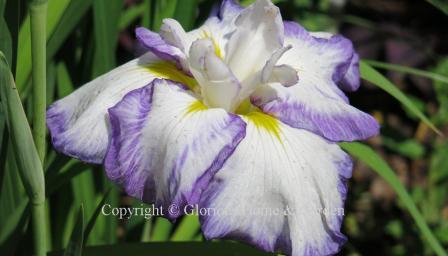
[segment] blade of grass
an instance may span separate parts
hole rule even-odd
[[[11,59],[8,59],[9,57],[6,53],[7,59],[10,65],[10,69],[14,75],[16,70],[17,54],[18,32],[19,30],[21,1],[13,1],[1,0],[6,2],[5,9],[8,12],[4,12],[4,16],[3,16],[10,34],[11,40]],[[7,31],[5,30],[2,29],[2,31]]]
[[[25,214],[27,217],[27,213],[26,209],[28,204],[28,200],[23,200],[14,210],[13,214],[10,214],[6,220],[6,225],[2,227],[2,232],[0,232],[0,245],[4,246],[5,245],[5,241],[11,236],[12,236],[15,231],[18,231],[18,225],[20,221],[23,217]]]
[[[12,39],[11,34],[5,19],[4,16],[5,12],[6,0],[0,0],[0,31],[2,31],[0,34],[0,51],[4,52],[6,58],[8,62],[8,63],[12,63]]]
[[[140,239],[141,242],[149,242],[151,237],[150,235],[151,231],[152,223],[152,219],[149,219],[144,221],[143,227]]]
[[[72,232],[71,238],[67,247],[67,248],[64,253],[64,256],[81,256],[82,254],[83,243],[84,239],[83,237],[84,217],[84,210],[82,205],[81,205],[74,228]]]
[[[448,83],[448,77],[435,73],[418,69],[390,63],[381,62],[373,60],[366,60],[364,59],[363,61],[373,67],[374,67],[382,69],[386,69],[403,73],[419,76],[427,78],[432,80],[439,81],[443,83]]]
[[[161,217],[157,217],[155,222],[151,241],[167,241],[169,238],[172,226],[172,224],[166,219]]]
[[[152,0],[143,0],[144,11],[141,23],[141,26],[148,28],[151,28],[152,26],[151,22],[152,14],[152,9],[153,5]]]
[[[95,47],[92,70],[93,77],[96,77],[101,74],[105,73],[115,67],[116,63],[115,54],[118,38],[118,25],[123,5],[123,1],[119,0],[95,0],[93,3],[93,11],[94,31]],[[92,235],[92,243],[97,237],[108,243],[114,243],[116,240],[116,233],[118,224],[116,218],[100,218]],[[113,186],[110,195],[110,204],[115,208],[118,204],[118,190]],[[102,185],[104,192],[110,187],[110,183],[102,170]],[[100,231],[102,236],[98,236]]]
[[[174,233],[171,238],[172,241],[192,241],[195,237],[195,236],[200,230],[200,224],[197,215],[187,215],[185,216],[184,216],[179,225],[175,230]]]
[[[32,214],[32,218],[35,252],[37,256],[46,255],[46,236],[45,213],[45,186],[44,175],[40,158],[36,149],[28,122],[10,70],[3,53],[0,52],[0,75],[1,79],[0,90],[0,96],[6,118],[15,155],[21,178],[30,200]]]
[[[412,198],[406,190],[395,173],[383,159],[373,150],[369,146],[356,142],[349,143],[343,142],[345,143],[340,143],[341,147],[351,155],[359,159],[381,176],[394,190],[414,220],[423,237],[431,247],[436,255],[441,256],[446,256],[447,254],[430,229],[424,219],[422,215],[417,208]]]
[[[442,0],[426,0],[430,3],[435,7],[446,14],[447,16],[448,14],[448,3],[446,1]]]
[[[137,18],[142,17],[145,12],[147,11],[147,7],[144,2],[140,4],[136,5],[130,7],[130,8],[123,12],[123,14],[121,15],[118,27],[119,30],[122,30],[126,28],[131,25],[131,23],[137,19]]]
[[[75,205],[84,205],[84,211],[86,216],[90,216],[94,213],[96,204],[95,199],[95,183],[93,173],[93,168],[88,168],[87,170],[78,175],[72,179],[72,185],[74,200]],[[98,235],[96,234],[91,236],[91,240],[92,244],[98,244],[100,241],[97,239]]]
[[[47,194],[47,197],[54,193],[56,191],[62,186],[65,186],[74,178],[86,171],[92,171],[89,167],[82,163],[78,161],[73,159],[73,161],[69,161],[66,166],[65,165],[61,171],[61,173],[53,177],[50,177],[46,178],[47,184],[46,190]]]
[[[94,58],[94,65],[93,76],[95,77],[108,71],[114,67],[116,62],[115,57],[115,52],[117,41],[118,22],[120,18],[120,13],[122,6],[122,1],[112,0],[114,1],[102,0],[97,0],[93,3],[95,47]]]
[[[90,234],[102,209],[102,208],[106,201],[110,193],[111,189],[108,189],[100,202],[97,206],[93,214],[89,220],[86,227],[84,231],[84,241],[88,242],[88,238]]]
[[[0,212],[0,221],[1,225],[0,228],[4,224],[3,220],[10,214],[12,210],[16,208],[20,202],[26,199],[26,193],[23,186],[23,182],[21,180],[16,162],[16,159],[14,155],[13,142],[9,139],[4,143],[6,143],[4,169],[4,174],[0,192],[0,206],[2,210]],[[6,135],[10,136],[9,132],[6,130]]]
[[[174,17],[182,26],[186,31],[193,29],[194,23],[196,16],[196,12],[197,8],[198,0],[181,0],[183,1],[178,1],[175,11]]]
[[[68,95],[73,92],[74,89],[72,80],[69,75],[67,67],[64,62],[62,62],[58,64],[57,69],[57,92],[58,98],[62,98]]]
[[[177,0],[158,0],[160,1],[155,1],[155,11],[153,19],[152,30],[155,31],[159,31],[162,23],[163,18],[173,18],[175,13],[176,7],[176,6],[178,2]]]
[[[439,135],[443,135],[426,116],[420,111],[404,93],[399,90],[396,86],[380,73],[377,71],[364,61],[360,61],[360,66],[361,78],[362,78],[376,85],[383,90],[395,98],[403,105],[409,109],[412,112],[423,122]]]
[[[23,24],[20,28],[18,39],[17,65],[16,76],[16,83],[17,87],[20,92],[24,91],[31,74],[31,64],[30,60],[31,52],[30,21],[30,16],[27,16],[24,20]],[[58,24],[60,19],[70,0],[60,0],[56,1],[50,1],[48,4],[48,14],[46,21],[46,39],[51,35]]]
[[[63,43],[76,27],[76,26],[81,19],[87,12],[90,7],[91,7],[93,0],[71,0],[61,16],[61,17],[56,26],[53,33],[49,36],[47,44],[47,59],[51,59],[56,53],[59,49]]]
[[[46,74],[47,79],[46,96],[46,106],[50,105],[54,100],[55,95],[56,83],[56,67],[54,62],[50,62],[49,64],[48,62],[47,72],[47,76]],[[50,159],[45,159],[48,160]]]

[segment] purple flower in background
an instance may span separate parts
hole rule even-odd
[[[296,23],[282,20],[279,9],[268,0],[259,0],[244,9],[230,0],[223,2],[218,16],[209,18],[202,27],[186,33],[177,21],[165,18],[159,34],[140,27],[136,30],[137,38],[147,53],[88,83],[73,93],[49,106],[47,121],[55,148],[65,154],[92,163],[104,163],[108,177],[123,188],[126,193],[143,201],[165,207],[174,204],[181,208],[196,204],[200,207],[214,209],[216,214],[200,215],[202,230],[207,239],[226,238],[244,241],[268,252],[280,252],[289,255],[329,255],[337,253],[347,239],[340,231],[345,197],[347,192],[346,180],[351,177],[352,165],[350,158],[335,142],[366,139],[377,134],[379,126],[373,117],[351,106],[343,91],[357,91],[360,82],[357,56],[350,41],[342,36],[322,32],[310,33]],[[181,212],[168,212],[167,218],[173,220],[181,216]]]

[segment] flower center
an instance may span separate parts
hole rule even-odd
[[[286,65],[277,65],[282,55],[292,46],[284,46],[284,28],[278,8],[268,1],[257,1],[234,18],[230,20],[222,20],[192,34],[187,34],[176,20],[165,19],[160,32],[160,37],[155,40],[156,44],[160,46],[159,53],[163,53],[162,57],[168,55],[175,59],[178,66],[184,71],[191,74],[199,85],[193,89],[200,97],[203,104],[211,108],[221,108],[234,113],[249,113],[253,108],[250,99],[251,94],[261,85],[277,83],[284,86],[290,86],[296,83],[298,79],[296,70]],[[191,83],[188,79],[183,79],[175,77],[177,81]]]

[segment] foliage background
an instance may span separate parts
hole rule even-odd
[[[446,137],[437,134],[430,126],[435,125],[441,134],[448,134],[448,15],[448,4],[442,0],[377,0],[275,0],[285,19],[298,21],[308,29],[341,33],[351,39],[364,61],[361,66],[362,75],[365,80],[360,90],[349,96],[353,105],[374,115],[382,125],[381,134],[363,144],[343,143],[343,147],[357,159],[346,205],[346,215],[343,230],[349,239],[341,255],[435,255],[447,255],[438,245],[448,249],[448,142]],[[196,216],[188,216],[173,224],[162,218],[153,218],[148,221],[141,217],[122,220],[98,214],[102,205],[143,207],[141,203],[124,195],[107,180],[100,166],[87,165],[56,153],[49,142],[45,164],[47,247],[55,255],[78,255],[84,245],[84,255],[121,255],[125,254],[172,255],[265,255],[252,248],[234,243],[204,243]],[[197,0],[49,0],[47,22],[47,105],[68,94],[81,85],[136,56],[137,51],[133,31],[136,26],[145,26],[157,32],[163,18],[174,17],[188,30],[200,25],[218,5],[219,1]],[[31,255],[33,242],[28,201],[19,173],[10,134],[0,105],[0,255]],[[33,110],[31,88],[31,43],[28,4],[26,0],[0,0],[0,50],[4,53],[12,71],[28,120],[32,125]],[[243,0],[241,4],[248,5],[251,1]],[[376,72],[371,66],[382,72]]]

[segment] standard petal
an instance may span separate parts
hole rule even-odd
[[[148,203],[155,202],[166,210],[169,204],[175,204],[181,209],[187,203],[197,203],[200,194],[206,187],[213,176],[222,166],[245,135],[245,123],[238,116],[228,113],[221,109],[207,109],[187,90],[180,84],[158,79],[149,85],[140,89],[132,91],[120,102],[114,107],[109,110],[112,134],[105,162],[106,173],[111,180],[123,187],[126,193]],[[168,212],[166,217],[173,219],[179,216],[182,212]]]
[[[305,130],[295,129],[283,124],[269,116],[256,112],[244,117],[247,123],[246,136],[203,193],[199,205],[201,209],[208,209],[200,218],[204,235],[207,239],[224,238],[242,240],[266,251],[296,256],[303,255],[332,255],[338,252],[346,239],[340,231],[346,194],[346,180],[351,177],[352,163],[348,155],[339,148],[339,146]]]
[[[225,59],[231,69],[239,81],[243,82],[256,72],[260,71],[271,56],[272,53],[283,45],[283,25],[279,9],[267,0],[257,0],[255,3],[243,10],[235,20],[236,29],[232,34],[226,47],[226,54]]]
[[[214,107],[220,107],[230,111],[234,110],[237,106],[239,93],[241,88],[240,84],[227,65],[217,55],[214,49],[214,45],[211,39],[202,39],[195,41],[190,49],[190,57],[189,59],[191,72],[192,72],[199,82],[202,91],[202,95],[207,106]]]
[[[285,86],[291,86],[297,83],[298,80],[297,71],[293,68],[287,65],[276,65],[278,61],[285,52],[292,48],[292,46],[287,46],[278,49],[274,52],[263,68],[261,74],[261,83],[272,83],[276,82],[280,83]]]
[[[219,11],[219,18],[223,20],[231,20],[241,13],[242,9],[243,11],[245,9],[237,3],[236,4],[235,0],[223,0]]]
[[[191,43],[189,38],[188,37],[188,36],[180,24],[176,20],[167,18],[163,20],[163,23],[160,29],[160,35],[163,39],[163,40],[171,45],[176,47],[182,51],[184,54],[187,51]]]
[[[49,129],[54,147],[59,151],[67,155],[78,158],[84,161],[92,163],[102,163],[109,140],[109,133],[107,117],[107,109],[115,105],[127,93],[132,90],[145,86],[156,77],[168,78],[177,81],[194,86],[191,79],[177,70],[175,66],[164,62],[151,53],[147,53],[141,57],[131,61],[99,77],[83,86],[68,96],[62,99],[57,101],[48,108],[47,113],[47,125]]]
[[[177,64],[179,68],[181,68],[186,71],[188,71],[185,66],[185,62],[186,56],[182,50],[172,45],[167,42],[157,33],[151,31],[143,27],[138,27],[135,31],[137,39],[142,46],[150,51],[161,59],[173,62]]]

